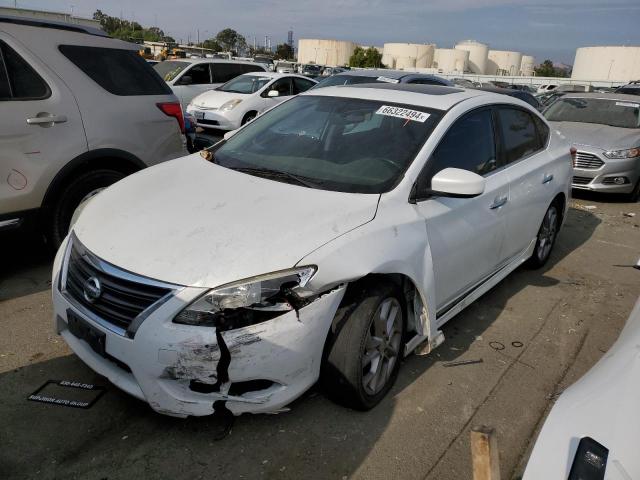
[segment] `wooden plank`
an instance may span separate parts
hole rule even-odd
[[[497,437],[494,429],[486,426],[473,427],[470,433],[473,470],[473,480],[500,480],[500,472],[498,450]]]

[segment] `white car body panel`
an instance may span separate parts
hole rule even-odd
[[[577,382],[563,392],[552,409],[540,432],[524,473],[523,480],[551,479],[563,480],[568,477],[580,439],[584,437],[591,437],[609,450],[605,476],[605,480],[626,480],[640,478],[640,458],[637,438],[640,428],[640,303],[639,299],[618,339],[608,352]]]
[[[247,175],[212,164],[195,155],[135,174],[104,191],[88,204],[72,230],[80,242],[98,258],[135,274],[175,284],[176,292],[142,322],[132,343],[99,324],[93,325],[107,335],[107,351],[129,365],[133,373],[126,375],[71,337],[68,343],[89,365],[135,396],[142,394],[155,410],[177,416],[212,414],[212,402],[222,400],[233,413],[277,411],[317,381],[324,342],[347,284],[370,274],[404,275],[415,286],[415,337],[404,347],[407,353],[428,339],[427,352],[443,341],[439,327],[531,256],[536,234],[521,243],[518,254],[510,258],[505,247],[512,202],[491,210],[496,196],[510,195],[515,170],[509,166],[486,177],[486,191],[473,199],[435,198],[411,204],[409,200],[415,180],[443,135],[460,116],[480,106],[496,104],[516,105],[538,115],[530,106],[510,97],[478,91],[461,91],[444,95],[428,95],[402,90],[360,87],[331,87],[310,91],[311,95],[361,98],[447,110],[395,188],[383,194],[352,194],[311,189]],[[320,297],[299,310],[250,327],[216,332],[214,328],[172,324],[172,318],[209,288],[257,275],[308,264],[319,268],[306,287]],[[68,339],[67,310],[80,311],[60,286],[59,278],[64,277],[63,246],[58,254],[53,273],[56,330]],[[546,195],[546,204],[538,201],[540,219],[556,195],[568,197],[570,170],[568,143],[564,152],[548,162],[560,165],[556,182],[545,189],[542,183],[535,185]],[[229,379],[217,393],[203,394],[189,390],[189,379],[210,384],[216,377],[223,345],[230,351]],[[276,383],[273,388],[228,399],[230,383],[266,378]],[[481,240],[481,256],[472,246]],[[436,311],[444,306],[450,309],[438,316]],[[159,192],[155,195],[140,195],[140,191]]]

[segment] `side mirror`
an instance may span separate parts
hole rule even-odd
[[[185,75],[180,78],[179,83],[181,85],[188,85],[192,84],[193,80],[191,76],[189,75]]]
[[[270,90],[267,95],[272,98],[275,97],[279,97],[280,95],[279,91],[275,90]]]
[[[442,170],[432,177],[431,182],[431,189],[433,193],[451,197],[474,197],[480,195],[484,192],[486,182],[485,178],[477,174],[467,170],[455,168],[447,168]]]

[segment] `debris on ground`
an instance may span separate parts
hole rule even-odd
[[[632,212],[625,212],[627,213],[623,213],[623,216],[632,218],[636,216],[636,214]]]
[[[483,359],[481,358],[479,359],[467,360],[463,360],[444,363],[443,364],[444,367],[452,367],[466,365],[481,363],[483,363]]]

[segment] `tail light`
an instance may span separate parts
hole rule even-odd
[[[570,150],[571,159],[572,163],[572,166],[575,167],[576,163],[577,150],[575,147],[571,147]]]
[[[157,103],[158,108],[165,114],[168,116],[173,117],[177,120],[182,134],[186,133],[185,132],[185,126],[182,108],[179,102],[166,102],[162,103]]]

